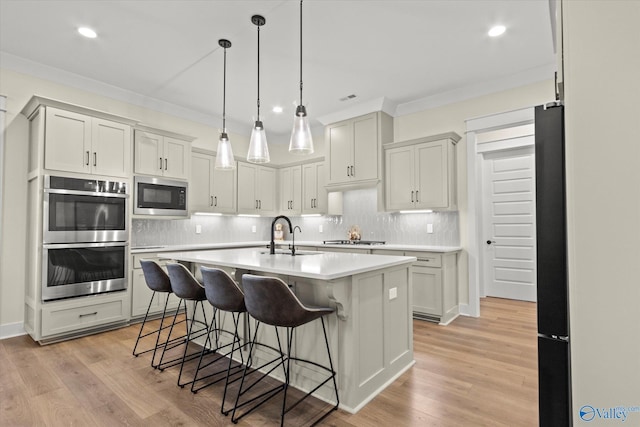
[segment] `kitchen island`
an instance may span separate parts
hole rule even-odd
[[[411,277],[410,268],[416,257],[303,251],[292,256],[285,250],[271,256],[266,248],[215,250],[162,253],[162,258],[171,259],[190,264],[193,271],[198,274],[200,265],[219,267],[233,274],[239,284],[246,273],[279,277],[289,284],[304,304],[335,307],[337,313],[328,317],[327,330],[340,396],[340,407],[354,414],[414,364],[413,349]],[[299,356],[317,360],[325,365],[321,325],[318,321],[298,328],[294,342],[295,350]],[[293,378],[292,385],[303,390],[310,390],[320,374],[314,370],[300,366]],[[272,328],[261,328],[260,341],[272,345],[276,344]],[[333,402],[334,396],[330,387],[325,386],[313,394],[321,399]],[[266,354],[255,353],[258,359],[269,358]]]

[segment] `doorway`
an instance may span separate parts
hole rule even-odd
[[[534,149],[532,145],[522,148],[517,148],[485,153],[482,162],[483,184],[482,211],[483,223],[481,242],[484,242],[483,264],[485,296],[490,296],[536,302],[536,267],[535,168]]]

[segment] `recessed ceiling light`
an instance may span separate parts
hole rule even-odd
[[[85,27],[80,27],[79,29],[78,27],[78,32],[85,37],[90,38],[95,38],[97,37],[97,33],[93,30],[91,28]]]
[[[496,25],[489,30],[488,35],[491,37],[496,37],[502,35],[506,30],[505,26],[500,25]]]
[[[279,106],[274,106],[276,107],[273,107],[272,111],[275,113],[281,113],[283,112],[283,108]]]

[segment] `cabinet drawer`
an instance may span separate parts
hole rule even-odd
[[[430,267],[441,267],[442,263],[442,255],[437,253],[417,252],[408,251],[404,252],[405,256],[412,256],[417,258],[417,261],[415,265],[425,266]]]
[[[126,315],[123,299],[116,300],[97,303],[87,303],[80,307],[43,307],[42,312],[42,335],[46,336],[95,327],[100,325],[124,320]]]
[[[403,251],[392,250],[384,249],[375,249],[371,251],[372,254],[379,255],[402,256],[404,255]]]
[[[168,260],[164,259],[160,260],[157,253],[147,253],[145,254],[136,254],[132,255],[133,259],[133,264],[132,269],[141,269],[140,260],[142,259],[151,260],[157,262],[160,266],[164,267]]]

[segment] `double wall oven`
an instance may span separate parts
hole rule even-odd
[[[42,300],[46,301],[123,290],[127,288],[127,254],[129,234],[128,223],[128,200],[127,183],[118,181],[83,179],[46,175],[44,185],[42,281]]]

